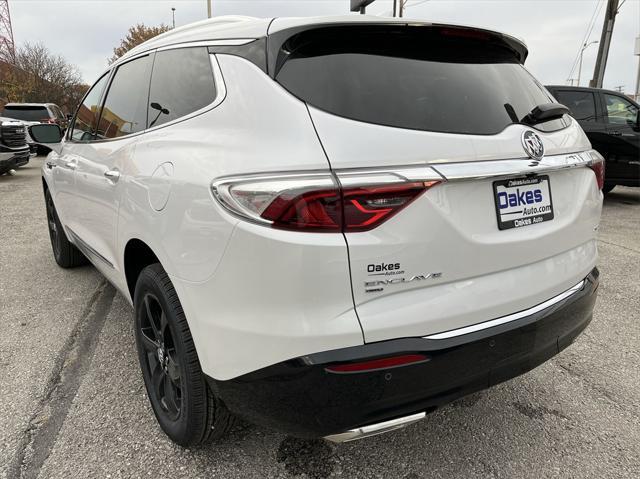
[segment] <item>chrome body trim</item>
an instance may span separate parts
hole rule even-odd
[[[77,235],[74,231],[67,227],[66,228],[73,240],[74,245],[78,247],[86,256],[90,256],[99,260],[110,268],[114,270],[114,265],[103,256],[90,246]]]
[[[561,170],[589,166],[595,162],[602,161],[602,157],[594,150],[545,157],[538,161],[529,158],[481,161],[457,163],[442,163],[431,165],[431,168],[439,173],[448,181],[469,181],[485,179],[495,179],[519,176],[536,175]]]
[[[416,166],[400,166],[384,168],[372,168],[338,169],[334,171],[343,187],[356,187],[370,185],[381,185],[399,183],[416,182],[443,181],[444,179],[435,169],[429,166],[421,165]]]
[[[575,294],[583,288],[585,281],[584,279],[571,288],[548,300],[535,306],[525,310],[491,320],[469,326],[427,336],[423,339],[436,340],[448,339],[480,331],[521,319],[539,312],[551,307]]]
[[[425,418],[426,414],[425,412],[415,414],[375,424],[352,429],[345,432],[324,437],[326,440],[337,443],[348,442],[396,430],[421,420]]]

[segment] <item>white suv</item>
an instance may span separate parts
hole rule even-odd
[[[42,172],[55,261],[67,268],[89,260],[133,303],[140,363],[151,403],[162,429],[179,445],[192,445],[225,433],[235,415],[294,435],[344,441],[400,427],[455,399],[531,370],[569,345],[591,320],[598,285],[596,234],[601,214],[603,163],[576,122],[522,66],[528,49],[516,38],[483,29],[362,16],[263,19],[224,17],[178,28],[138,46],[111,66],[88,92],[62,142],[56,125],[38,125],[30,129],[37,141],[55,143]]]

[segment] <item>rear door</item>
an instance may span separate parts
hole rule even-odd
[[[638,125],[638,107],[630,101],[622,96],[603,92],[602,96],[607,120],[607,132],[610,139],[610,152],[607,163],[607,176],[619,183],[634,185],[640,185],[640,129]]]
[[[356,27],[335,27],[330,35],[298,35],[283,45],[280,66],[274,77],[286,89],[309,104],[310,113],[332,167],[346,192],[350,187],[365,190],[399,184],[423,185],[426,191],[403,205],[403,209],[373,229],[344,233],[349,249],[354,300],[367,342],[407,336],[423,336],[470,325],[532,307],[574,286],[593,269],[596,259],[595,233],[601,206],[601,194],[581,152],[589,149],[587,138],[576,122],[567,117],[531,127],[521,121],[536,105],[553,101],[544,88],[523,68],[517,51],[501,37],[481,31],[434,26],[412,27],[396,26]],[[363,214],[375,219],[404,200],[391,194],[377,201],[352,203]],[[541,142],[545,150],[544,158],[532,158],[532,146],[539,147]]]
[[[121,277],[115,269],[118,262],[116,244],[117,218],[122,187],[120,175],[133,154],[139,133],[146,129],[147,117],[147,104],[152,61],[152,55],[143,55],[118,66],[111,79],[102,108],[96,131],[96,138],[79,153],[76,171],[75,208],[76,221],[74,233],[84,251],[91,256],[98,268],[109,278],[117,282]]]

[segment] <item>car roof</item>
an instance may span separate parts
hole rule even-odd
[[[395,24],[418,25],[435,25],[432,22],[402,18],[392,18],[367,15],[351,14],[351,15],[304,17],[268,18],[261,18],[242,16],[222,16],[200,21],[176,28],[155,37],[130,50],[121,57],[111,67],[117,65],[143,52],[172,45],[187,43],[222,41],[230,41],[226,44],[237,44],[243,40],[248,41],[264,37],[283,30],[291,28],[317,25],[338,24]],[[527,54],[527,47],[522,40],[496,31],[465,25],[447,25],[459,27],[472,28],[500,35],[508,39],[517,46],[523,55],[523,62]]]

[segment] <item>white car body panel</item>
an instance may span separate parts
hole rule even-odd
[[[549,172],[555,217],[551,222],[503,231],[497,230],[491,178],[462,182],[451,165],[520,158],[527,165],[521,141],[524,125],[511,125],[496,135],[460,135],[400,129],[345,119],[305,105],[252,63],[235,55],[215,54],[224,83],[225,98],[195,115],[123,138],[91,143],[62,142],[62,154],[48,157],[60,165],[43,171],[64,226],[106,261],[111,267],[90,254],[89,258],[131,302],[130,288],[125,275],[125,249],[131,240],[141,241],[153,251],[171,278],[189,323],[203,372],[214,379],[227,380],[291,358],[393,338],[430,335],[474,324],[535,306],[575,285],[593,269],[597,260],[595,236],[603,200],[592,170],[585,166]],[[341,234],[282,231],[244,221],[225,210],[212,196],[212,181],[231,176],[273,172],[325,172],[378,167],[392,168],[412,165],[430,166],[451,179],[433,187],[397,215],[371,231]],[[161,36],[129,52],[115,66],[141,52],[177,44],[260,37],[287,28],[321,22],[317,19],[203,21]],[[366,293],[367,265],[374,263],[400,263],[407,275],[441,274],[435,278],[386,287],[377,293]],[[589,141],[575,121],[568,128],[552,133],[538,132],[549,156],[589,151]],[[326,18],[326,22],[371,21],[371,17]],[[120,180],[112,183],[103,174],[116,168],[120,171]],[[63,166],[75,160],[76,170]]]

